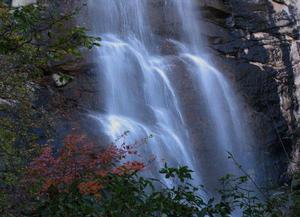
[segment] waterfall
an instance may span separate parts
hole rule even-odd
[[[167,0],[163,1],[141,0],[90,0],[88,5],[91,16],[93,33],[103,38],[102,46],[98,48],[95,57],[98,64],[99,85],[103,89],[104,110],[92,116],[99,121],[101,130],[113,140],[127,130],[131,132],[127,140],[131,141],[153,135],[148,144],[142,148],[144,157],[156,155],[156,168],[161,167],[166,160],[171,166],[186,165],[196,171],[195,178],[198,181],[217,179],[219,175],[232,171],[231,161],[226,160],[228,151],[242,157],[250,166],[253,160],[250,153],[252,140],[241,109],[239,105],[239,100],[230,84],[223,74],[216,69],[205,56],[202,49],[203,42],[199,24],[198,11],[193,0]],[[206,120],[207,126],[205,130],[210,133],[204,141],[195,141],[189,126],[190,122],[185,111],[186,106],[196,107],[194,117],[201,116]],[[190,82],[187,86],[195,90],[197,96],[195,105],[189,105],[185,104],[179,90],[181,85],[179,80],[173,79],[179,73],[190,76]],[[161,16],[161,20],[170,20],[175,23],[176,34],[164,36],[156,34],[150,18],[157,15]],[[165,43],[173,48],[166,54],[162,48]],[[198,153],[199,147],[208,152]],[[153,7],[154,2],[163,8]],[[214,172],[207,174],[208,170],[217,170]],[[177,65],[181,70],[176,69]]]
[[[30,4],[36,3],[38,1],[34,0],[12,0],[12,6],[15,7],[24,6]]]

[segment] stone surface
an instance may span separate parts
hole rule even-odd
[[[298,150],[293,147],[297,139],[294,135],[294,131],[298,127],[299,115],[299,110],[298,101],[300,100],[299,33],[298,14],[296,6],[297,1],[247,0],[229,0],[223,1],[219,0],[211,1],[199,0],[199,5],[203,13],[202,21],[203,29],[211,29],[207,32],[202,32],[208,40],[209,46],[208,50],[212,52],[217,65],[221,69],[232,78],[237,90],[245,99],[247,103],[251,108],[252,124],[266,158],[270,156],[278,162],[278,167],[282,170],[287,157],[291,158],[290,151],[293,149]]]

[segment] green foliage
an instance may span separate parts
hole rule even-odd
[[[95,198],[88,196],[82,196],[74,184],[70,190],[72,191],[66,192],[58,192],[56,188],[50,188],[52,197],[47,200],[40,199],[38,208],[32,212],[28,212],[28,217],[41,216],[49,217],[58,216],[56,217],[63,216],[61,217],[70,216],[100,216],[99,210],[100,208]]]
[[[55,187],[51,188],[51,193],[52,197],[37,202],[38,208],[28,216],[72,216],[77,217],[91,216],[130,217],[134,216],[139,217],[156,217],[160,216],[181,217],[195,217],[216,216],[229,217],[235,212],[239,213],[238,216],[249,217],[280,217],[285,216],[279,208],[281,203],[279,199],[267,201],[263,202],[256,197],[257,194],[243,187],[248,181],[246,177],[242,177],[236,178],[232,176],[227,176],[222,179],[223,189],[219,191],[219,200],[213,198],[208,200],[203,198],[204,192],[187,181],[191,179],[191,173],[186,167],[174,168],[165,167],[160,172],[171,181],[180,180],[180,183],[170,188],[162,184],[159,180],[144,178],[135,173],[124,176],[118,176],[114,174],[108,174],[110,181],[99,193],[101,197],[93,195],[83,195],[79,192],[76,182],[72,185],[69,192],[59,192]]]
[[[82,48],[90,49],[94,46],[99,45],[99,38],[87,35],[87,30],[82,27],[72,25],[72,19],[78,12],[80,8],[63,13],[42,4],[34,4],[22,7],[14,8],[9,7],[4,1],[0,1],[0,118],[0,213],[6,216],[10,216],[11,212],[15,212],[14,206],[24,199],[20,189],[20,181],[26,164],[39,150],[37,143],[42,136],[44,141],[51,138],[52,120],[52,116],[44,105],[39,105],[38,100],[38,92],[41,86],[40,83],[44,75],[51,71],[51,66],[59,61],[63,62],[66,57],[70,56],[74,59],[79,58]]]
[[[84,27],[71,25],[66,28],[66,21],[70,21],[76,13],[80,10],[78,9],[63,14],[57,11],[52,10],[48,10],[47,6],[40,4],[32,4],[27,6],[11,9],[6,4],[0,3],[0,54],[9,56],[15,58],[18,62],[19,66],[25,64],[31,67],[36,67],[45,70],[51,61],[61,61],[68,55],[73,55],[76,57],[80,57],[80,48],[83,47],[90,49],[94,46],[99,46],[100,38],[87,35],[87,31]]]
[[[61,217],[66,216],[83,217],[87,216],[108,217],[198,217],[215,216],[228,217],[235,215],[246,217],[283,217],[283,204],[287,204],[286,195],[273,197],[258,198],[259,193],[254,191],[249,176],[236,177],[228,175],[220,179],[221,188],[215,198],[208,198],[203,186],[197,186],[193,184],[192,171],[186,166],[176,168],[168,167],[166,163],[159,173],[167,180],[168,185],[157,179],[143,177],[140,171],[144,168],[143,163],[126,161],[128,154],[134,152],[125,146],[122,150],[113,147],[102,152],[96,152],[95,147],[81,137],[72,135],[67,141],[64,148],[60,151],[60,155],[55,157],[50,148],[45,148],[42,155],[32,162],[28,175],[30,181],[37,182],[41,187],[39,193],[34,195],[35,201],[31,210],[27,212],[29,217],[40,216],[50,217],[54,216]]]

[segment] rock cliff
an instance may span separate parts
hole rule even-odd
[[[253,128],[261,144],[266,156],[271,155],[273,159],[277,159],[279,165],[291,158],[290,152],[293,148],[294,156],[297,149],[294,145],[297,141],[297,131],[300,113],[298,103],[300,99],[299,30],[299,13],[297,10],[297,1],[289,0],[200,0],[199,4],[203,17],[203,33],[208,40],[209,48],[212,52],[215,60],[220,68],[232,77],[237,88],[251,108],[251,112]]]

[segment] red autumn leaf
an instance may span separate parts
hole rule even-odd
[[[46,193],[52,185],[62,192],[67,192],[71,185],[75,182],[80,183],[78,186],[79,191],[83,194],[99,194],[99,190],[102,189],[105,183],[105,179],[109,174],[124,175],[142,170],[146,167],[142,162],[136,161],[129,161],[124,163],[123,161],[127,156],[137,152],[134,145],[122,145],[120,149],[114,144],[102,150],[97,146],[90,142],[86,136],[82,135],[68,135],[64,140],[64,145],[60,150],[58,155],[54,155],[52,147],[48,146],[44,147],[41,153],[29,166],[26,181],[33,183],[36,183],[42,181],[43,185],[40,193]]]

